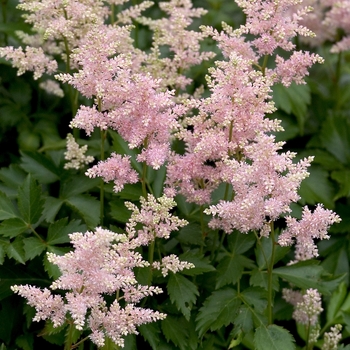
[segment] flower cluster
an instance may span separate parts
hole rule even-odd
[[[341,220],[339,216],[330,210],[324,208],[319,204],[312,213],[307,207],[304,207],[302,217],[300,221],[290,216],[286,216],[287,227],[279,237],[278,242],[281,246],[289,246],[293,244],[295,239],[295,262],[300,261],[307,260],[318,256],[318,250],[314,240],[317,239],[321,240],[330,238],[327,231],[333,223],[339,223]]]
[[[64,166],[65,169],[77,169],[77,170],[81,168],[85,165],[91,163],[95,159],[91,156],[86,156],[85,154],[87,150],[87,145],[85,145],[81,147],[80,148],[77,142],[76,142],[72,134],[68,134],[67,137],[67,150],[64,154],[66,160],[68,161]]]
[[[127,226],[126,234],[118,234],[102,228],[96,228],[95,232],[77,232],[69,235],[74,250],[61,256],[48,252],[48,260],[59,267],[61,276],[50,285],[51,291],[58,290],[66,291],[64,296],[53,294],[50,290],[33,287],[28,285],[12,286],[12,290],[28,300],[28,304],[36,308],[35,321],[46,320],[50,319],[56,327],[63,325],[67,317],[72,319],[76,329],[81,330],[87,328],[91,330],[90,339],[99,346],[103,346],[105,337],[109,337],[118,345],[123,346],[124,342],[123,337],[128,334],[137,334],[137,326],[165,318],[166,314],[136,306],[142,298],[163,292],[159,287],[139,285],[137,281],[133,269],[150,266],[149,262],[144,260],[141,254],[134,250],[142,245],[148,245],[158,237],[169,238],[170,232],[188,223],[170,214],[169,210],[174,206],[174,202],[164,196],[157,201],[150,195],[148,201],[141,199],[141,210],[130,204],[127,206],[134,211]],[[165,276],[169,270],[175,272],[194,267],[189,263],[181,261],[174,255],[163,258],[159,264],[154,263],[154,268],[162,268],[162,272]],[[111,305],[107,305],[104,295],[118,295]],[[136,226],[141,224],[143,229],[135,230]]]
[[[318,317],[323,310],[322,306],[321,296],[316,289],[307,289],[305,295],[298,291],[287,289],[283,289],[283,298],[288,302],[292,304],[295,308],[293,313],[293,317],[297,322],[302,324],[315,326],[318,321]]]
[[[295,51],[286,58],[275,55],[275,68],[268,68],[267,59],[279,48],[291,52],[295,47],[291,40],[296,35],[312,35],[312,33],[300,24],[301,17],[309,11],[304,9],[294,13],[288,13],[288,9],[300,1],[285,0],[277,1],[237,1],[247,16],[247,24],[236,30],[225,24],[222,34],[209,27],[202,28],[203,32],[217,41],[226,59],[216,62],[216,68],[210,68],[207,80],[211,96],[197,100],[188,100],[185,104],[188,111],[176,136],[186,143],[186,152],[181,155],[172,153],[168,167],[166,183],[170,189],[167,193],[179,192],[189,201],[202,205],[212,204],[212,194],[222,183],[226,184],[224,199],[206,209],[204,213],[214,216],[208,226],[230,233],[235,229],[244,232],[259,230],[262,235],[267,235],[269,230],[268,222],[290,212],[290,204],[299,200],[297,192],[300,182],[308,176],[307,168],[313,157],[303,159],[297,163],[293,161],[295,154],[291,152],[282,152],[283,142],[276,142],[272,133],[282,130],[279,121],[266,118],[276,109],[270,95],[272,86],[279,82],[288,87],[292,82],[299,84],[304,83],[303,77],[308,74],[307,69],[316,62],[324,61],[318,56],[307,52]],[[253,41],[249,42],[244,39],[245,34],[255,35]]]
[[[327,41],[334,43],[330,51],[335,53],[350,50],[350,0],[308,0],[306,1],[313,9],[313,11],[309,13],[303,18],[302,23],[316,34],[316,37],[311,40],[303,37],[302,40],[312,46],[318,46]]]

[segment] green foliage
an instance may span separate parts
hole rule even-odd
[[[278,110],[270,117],[280,119],[285,130],[275,135],[277,140],[287,141],[283,149],[298,152],[298,159],[312,155],[316,156],[309,170],[310,175],[299,188],[300,201],[293,207],[293,214],[300,215],[302,205],[313,206],[320,202],[340,215],[343,221],[331,229],[331,239],[319,243],[320,259],[288,264],[293,258],[293,248],[277,246],[276,238],[258,237],[255,231],[245,234],[236,231],[228,235],[208,227],[208,218],[203,216],[203,208],[187,201],[182,195],[177,195],[174,214],[189,221],[188,225],[173,233],[169,241],[157,239],[153,254],[159,258],[174,253],[182,260],[193,263],[195,267],[165,277],[150,267],[138,270],[137,279],[145,285],[151,283],[162,288],[163,294],[146,298],[141,305],[168,314],[165,320],[138,326],[138,334],[125,337],[125,349],[180,350],[219,350],[230,349],[279,350],[306,349],[307,328],[296,327],[292,317],[292,307],[282,299],[282,288],[293,286],[303,291],[312,287],[322,293],[324,313],[320,319],[323,333],[339,322],[346,328],[339,349],[349,349],[350,321],[349,271],[350,267],[350,118],[350,88],[349,53],[343,53],[338,67],[336,55],[326,54],[326,67],[318,67],[311,71],[306,85],[293,84],[287,88],[278,83],[271,94]],[[0,143],[4,151],[0,157],[0,350],[31,350],[41,348],[63,349],[68,326],[54,328],[51,322],[33,323],[34,310],[12,293],[10,287],[16,284],[28,284],[47,289],[60,275],[58,267],[48,261],[46,252],[62,255],[72,250],[68,234],[90,230],[101,225],[116,232],[123,232],[131,214],[124,204],[129,201],[139,206],[144,190],[141,183],[126,186],[117,194],[113,193],[112,184],[102,184],[101,180],[87,177],[84,170],[68,170],[64,168],[65,138],[70,120],[77,108],[71,104],[68,88],[64,100],[51,96],[42,91],[29,73],[19,77],[7,61],[0,59]],[[141,176],[146,172],[145,189],[159,198],[163,194],[166,169],[163,165],[158,171],[147,167],[146,171],[137,159],[141,149],[131,149],[117,132],[108,130],[102,148],[105,154],[115,153],[130,156],[132,167]],[[245,18],[233,0],[194,0],[194,7],[206,7],[208,11],[199,24],[208,24],[220,30],[224,21],[238,28]],[[30,28],[17,13],[15,0],[9,0],[2,3],[0,27],[2,46],[20,44],[15,32],[19,30],[29,33]],[[101,160],[100,137],[96,131],[90,140],[75,130],[75,137],[81,145],[88,144],[90,154]],[[188,73],[194,80],[192,89],[204,83],[210,61]],[[135,22],[134,32],[138,31],[140,47],[149,43],[148,31]],[[213,203],[224,199],[225,184],[213,194]],[[76,342],[90,334],[85,330],[72,335]],[[204,49],[218,51],[209,39],[202,43]],[[285,227],[282,221],[275,222],[276,237]],[[142,246],[138,251],[147,258],[151,248]],[[93,103],[78,95],[76,101],[89,106]],[[148,10],[151,17],[159,18],[159,8]],[[174,150],[184,150],[181,142],[172,145]],[[341,79],[333,76],[337,70]],[[106,344],[104,349],[111,349],[112,345]],[[84,344],[77,349],[88,349]]]

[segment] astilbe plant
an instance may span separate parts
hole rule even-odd
[[[225,23],[222,31],[204,25],[199,32],[188,29],[192,21],[205,13],[204,9],[194,9],[190,0],[172,0],[158,5],[168,16],[154,20],[141,14],[153,4],[147,0],[115,15],[115,9],[128,1],[23,1],[19,7],[27,12],[26,21],[34,26],[35,36],[19,35],[28,48],[2,48],[0,54],[13,62],[20,74],[31,69],[37,79],[45,72],[69,86],[72,104],[76,104],[78,94],[92,102],[71,108],[74,114],[69,127],[84,130],[88,137],[100,130],[101,150],[98,163],[86,170],[85,175],[91,178],[100,177],[101,226],[105,211],[105,182],[114,182],[113,195],[123,197],[123,191],[141,183],[142,197],[136,203],[124,202],[132,214],[123,234],[114,226],[69,235],[74,250],[62,256],[48,254],[48,260],[59,267],[61,275],[50,287],[52,291],[29,286],[13,286],[12,290],[25,297],[36,310],[35,320],[50,320],[56,328],[68,322],[71,329],[90,330],[90,339],[99,347],[104,346],[106,337],[123,347],[126,334],[137,334],[137,326],[166,318],[166,313],[142,307],[162,289],[152,283],[166,279],[171,301],[183,317],[180,324],[189,325],[182,341],[175,339],[168,323],[161,323],[165,338],[183,349],[203,349],[192,337],[205,339],[209,330],[219,332],[230,324],[234,325],[230,334],[224,333],[226,348],[241,344],[251,349],[294,348],[292,336],[283,328],[275,324],[274,303],[281,290],[277,281],[279,276],[292,284],[283,290],[283,298],[296,307],[292,318],[307,327],[306,348],[310,350],[321,334],[325,333],[323,349],[335,348],[341,336],[338,324],[327,333],[318,329],[322,310],[319,287],[324,293],[326,283],[301,278],[303,267],[321,280],[322,269],[310,260],[318,257],[317,240],[329,239],[328,228],[341,220],[338,215],[318,204],[313,210],[305,207],[299,220],[293,215],[292,205],[299,201],[298,188],[307,175],[312,156],[296,161],[297,153],[284,150],[284,142],[276,142],[275,134],[283,129],[279,121],[269,116],[276,110],[272,93],[273,85],[304,84],[310,66],[324,61],[318,54],[297,50],[293,40],[296,36],[305,37],[312,43],[315,34],[305,26],[313,8],[298,0],[236,1],[246,15],[246,23],[236,29]],[[213,53],[202,51],[200,44],[207,37],[214,40],[222,55],[209,70],[206,80],[209,93],[204,98],[198,90],[189,95],[190,69],[213,57]],[[82,169],[93,160],[85,155],[86,147],[79,148],[72,136],[68,136],[65,168]],[[216,279],[210,287],[197,278],[173,277],[175,273],[195,266],[178,256],[181,252],[190,260],[199,264],[193,275],[216,271]],[[150,51],[142,52],[132,39],[134,24],[146,26],[154,33]],[[113,152],[105,156],[109,135],[125,143],[125,154]],[[196,232],[199,223],[200,240],[183,237],[186,227],[166,245],[162,242],[191,221],[189,230]],[[333,29],[336,19],[347,29],[335,8],[327,13],[324,23]],[[66,73],[59,72],[52,55],[61,55],[66,65]],[[161,189],[156,191],[148,174],[160,173]],[[143,285],[139,282],[134,269],[148,270]],[[66,350],[73,344],[72,333],[67,333]],[[148,331],[143,334],[157,348]],[[179,202],[178,217],[172,212]],[[62,290],[66,294],[53,294],[54,289]],[[345,50],[346,38],[338,44]],[[274,267],[281,259],[286,266]],[[294,254],[285,249],[295,245]],[[150,193],[160,192],[158,200]],[[164,47],[171,54],[164,58]],[[159,302],[159,310],[168,308]]]
[[[163,196],[157,202],[154,197],[150,195],[147,200],[142,200],[141,210],[130,203],[125,203],[133,212],[127,225],[125,234],[120,234],[98,227],[95,232],[77,233],[70,234],[70,239],[74,250],[62,256],[51,253],[48,254],[48,260],[59,267],[61,276],[51,284],[50,289],[66,291],[64,297],[59,294],[54,294],[49,290],[26,285],[12,286],[12,290],[27,299],[29,304],[36,309],[35,321],[46,320],[52,321],[54,327],[63,326],[66,322],[71,325],[66,342],[66,349],[70,349],[72,345],[72,329],[83,330],[87,327],[91,332],[89,338],[99,347],[104,346],[106,337],[110,338],[117,345],[124,347],[123,336],[130,334],[137,334],[137,326],[165,318],[166,314],[146,308],[135,306],[142,298],[163,292],[160,288],[146,285],[140,285],[135,276],[134,269],[151,266],[136,249],[141,246],[152,244],[157,237],[164,238],[169,238],[170,232],[175,231],[188,223],[172,215],[168,211],[176,204],[173,200]],[[181,261],[173,254],[153,264],[158,269],[162,268],[162,272],[165,277],[169,270],[175,273],[184,269],[193,268],[193,264]],[[105,299],[105,295],[115,295],[114,300],[109,305]],[[136,228],[141,223],[141,229]]]

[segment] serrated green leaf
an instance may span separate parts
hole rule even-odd
[[[143,337],[151,346],[153,350],[158,350],[158,345],[160,341],[160,335],[159,337],[160,332],[159,325],[158,323],[147,323],[149,324],[144,324],[138,327],[138,329],[140,333]]]
[[[256,312],[262,314],[264,313],[267,306],[267,292],[261,288],[257,287],[251,287],[242,291],[241,296],[243,299],[246,305],[248,304],[249,306],[254,308]]]
[[[253,330],[254,325],[253,320],[253,315],[251,309],[244,305],[243,305],[239,308],[237,316],[234,322],[236,331],[238,329],[244,331],[242,332],[247,333]]]
[[[29,334],[31,333],[23,335],[22,335],[16,338],[16,344],[20,349],[27,350],[33,350],[33,345],[34,341],[33,334]]]
[[[190,318],[192,306],[196,301],[197,297],[199,293],[196,285],[183,276],[179,274],[171,274],[168,281],[167,286],[168,293],[170,297],[171,302],[176,304],[178,310],[182,312],[182,313],[188,321]]]
[[[295,348],[294,338],[292,336],[287,330],[279,326],[275,325],[269,325],[268,327],[262,326],[258,327],[255,332],[254,337],[255,350],[294,350]]]
[[[182,350],[188,350],[187,340],[188,336],[187,324],[183,318],[178,318],[168,315],[165,319],[161,321],[161,327],[164,335],[168,342],[170,341],[174,343],[178,347]]]
[[[272,247],[274,243],[273,242],[271,237],[262,237],[260,240],[260,244],[256,246],[255,252],[256,256],[256,260],[260,269],[262,270],[266,268],[270,263],[271,258],[272,254]],[[275,245],[274,254],[274,265],[280,260],[290,251],[290,247],[282,247],[278,245]]]
[[[22,220],[18,218],[12,218],[10,219],[4,220],[0,225],[0,236],[12,238],[15,237],[24,232],[28,229],[28,225]]]
[[[64,202],[64,200],[60,198],[58,198],[47,196],[45,199],[44,209],[42,214],[42,218],[46,220],[49,224],[50,223],[54,222],[55,218],[62,206]]]
[[[18,213],[14,205],[11,200],[5,193],[1,192],[0,193],[0,220],[6,220],[4,219],[14,218],[18,216]]]
[[[200,246],[204,244],[200,225],[199,225],[195,223],[189,223],[189,224],[179,230],[179,234],[176,237],[177,240],[182,243],[189,244],[199,245]]]
[[[334,198],[334,201],[342,197],[349,197],[350,195],[350,170],[345,169],[347,170],[343,170],[333,171],[331,174],[331,178],[336,181],[339,185],[339,189]]]
[[[308,168],[310,175],[308,178],[304,179],[300,186],[299,193],[303,201],[309,204],[314,205],[318,203],[323,203],[327,208],[334,209],[334,198],[336,194],[335,188],[332,182],[330,181],[328,171],[323,169],[318,166],[313,165]]]
[[[222,259],[217,267],[218,275],[216,286],[216,290],[228,284],[235,284],[241,277],[245,267],[252,270],[255,266],[253,261],[242,255],[238,254],[233,254]]]
[[[110,214],[112,218],[120,222],[125,223],[130,219],[131,215],[131,211],[130,211],[125,207],[124,202],[124,201],[119,198],[115,198],[117,199],[113,199],[113,201],[109,203],[110,205],[111,211],[110,209]]]
[[[228,240],[229,250],[233,253],[238,254],[242,254],[244,253],[252,247],[253,247],[256,242],[256,238],[253,233],[243,234],[240,232],[236,231],[229,235],[228,236]]]
[[[46,248],[47,247],[44,241],[39,239],[38,237],[31,237],[27,238],[24,238],[23,240],[25,256],[26,261],[31,260],[42,253]]]
[[[101,179],[97,178],[93,179],[86,176],[81,176],[77,175],[72,178],[68,180],[70,181],[63,182],[62,185],[60,193],[60,197],[64,199],[73,197],[76,195],[81,194],[90,190],[95,187],[99,186],[101,181]]]
[[[251,273],[250,281],[250,285],[252,286],[264,288],[266,290],[268,290],[268,282],[269,284],[268,277],[266,271],[262,271],[259,269],[254,269]],[[275,274],[272,277],[272,286],[273,290],[278,291],[279,291],[279,285],[278,278]]]
[[[202,337],[208,330],[215,331],[223,326],[227,326],[234,321],[238,311],[241,304],[241,300],[238,297],[236,290],[230,288],[226,288],[221,290],[215,291],[206,299],[199,311],[199,313],[196,319],[197,323],[197,327],[196,328],[199,332],[199,336]]]
[[[204,255],[198,252],[189,251],[179,256],[180,261],[186,261],[191,263],[195,265],[195,267],[190,269],[186,269],[182,271],[182,275],[183,274],[191,276],[203,274],[203,273],[208,272],[215,271],[215,270],[214,266],[210,263],[210,261],[209,257],[204,257]]]
[[[311,260],[303,261],[287,266],[280,267],[273,270],[273,274],[278,276],[284,279],[298,287],[302,289],[314,288],[319,290],[319,292],[325,295],[329,295],[337,286],[342,280],[343,276],[339,276],[333,277],[329,279],[321,276],[326,273],[323,268],[319,265],[319,261]]]
[[[49,226],[47,238],[47,244],[50,245],[62,244],[70,242],[69,235],[70,233],[86,231],[86,226],[81,224],[80,220],[73,220],[68,223],[68,218],[64,218],[57,221]]]
[[[67,198],[66,203],[75,209],[82,217],[89,228],[94,228],[98,225],[100,218],[100,207],[99,200],[89,195],[75,195],[77,196]]]
[[[23,246],[23,241],[17,237],[15,240],[6,247],[6,252],[8,257],[13,259],[22,264],[25,264],[26,259],[25,258],[25,254]]]
[[[60,171],[52,161],[52,160],[41,154],[36,152],[21,152],[21,167],[33,175],[33,177],[42,183],[52,183],[59,180]]]
[[[20,185],[22,185],[26,177],[26,173],[19,166],[15,164],[11,164],[8,168],[1,168],[0,171],[0,180],[4,182],[4,184],[10,188],[14,189],[16,194],[17,194],[17,190]],[[9,195],[7,192],[5,194]]]
[[[320,139],[324,148],[343,164],[350,164],[350,122],[348,116],[336,115],[330,115],[323,124],[320,133]]]
[[[341,308],[344,302],[347,295],[347,288],[345,283],[341,283],[338,287],[332,294],[328,303],[326,311],[327,311],[327,320],[330,324],[334,323],[334,321],[336,318],[338,312]]]
[[[18,207],[24,221],[28,224],[33,224],[37,223],[41,216],[43,209],[44,200],[41,198],[42,194],[41,188],[31,176],[30,174],[29,174],[23,184],[18,191]]]
[[[310,104],[311,99],[310,90],[308,85],[292,83],[289,87],[286,87],[281,84],[277,84],[273,86],[273,94],[275,103],[277,108],[282,110],[289,114],[294,114],[297,118],[299,129],[301,134],[303,134],[305,121],[306,119],[307,105]]]
[[[5,257],[6,253],[5,248],[7,245],[6,243],[6,245],[2,242],[0,242],[0,264],[1,266],[4,262]]]

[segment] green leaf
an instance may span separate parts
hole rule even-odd
[[[248,304],[249,306],[254,308],[256,312],[262,314],[264,313],[267,306],[267,292],[261,288],[257,287],[251,287],[246,289],[241,293],[241,297],[242,297],[246,305]]]
[[[350,122],[348,116],[336,115],[330,115],[323,124],[320,133],[320,139],[324,148],[329,152],[342,163],[349,165],[350,163]]]
[[[81,224],[80,220],[73,220],[68,223],[68,218],[64,218],[57,221],[49,226],[47,238],[47,244],[50,245],[69,243],[70,241],[68,234],[76,232],[82,232],[86,231],[86,226]]]
[[[100,207],[99,200],[89,195],[77,195],[66,199],[67,204],[77,211],[82,217],[89,228],[94,228],[98,225],[100,218]]]
[[[36,181],[32,178],[30,174],[29,174],[23,184],[18,191],[18,207],[24,221],[28,224],[33,224],[37,223],[41,216],[43,209],[44,200],[40,197],[42,196],[41,187],[37,185]]]
[[[277,84],[273,86],[273,95],[275,103],[277,108],[282,110],[289,114],[294,114],[297,118],[299,129],[302,135],[304,131],[304,127],[306,119],[307,111],[307,105],[310,104],[311,98],[309,86],[305,84],[298,84],[293,83],[288,87],[286,87],[281,84]]]
[[[186,319],[189,320],[190,318],[192,306],[196,301],[197,297],[199,293],[196,285],[183,276],[179,274],[171,274],[171,275],[168,281],[167,286],[168,293],[170,297],[171,302],[176,304],[178,310],[182,312]]]
[[[60,173],[56,166],[52,161],[52,160],[41,154],[36,152],[21,152],[22,157],[21,158],[21,167],[27,171],[27,172],[32,174],[34,178],[36,178],[41,183],[45,183],[45,184],[54,182],[59,180],[59,175]]]
[[[179,234],[176,237],[177,240],[182,243],[188,244],[192,244],[201,246],[204,244],[200,225],[199,225],[195,223],[189,223],[189,224],[179,230]]]
[[[60,197],[64,198],[64,199],[73,197],[76,195],[81,194],[90,190],[95,187],[97,187],[100,185],[101,179],[97,178],[96,179],[92,179],[86,176],[83,176],[75,175],[74,178],[69,179],[69,181],[65,182],[62,183],[62,185],[60,193],[61,193]]]
[[[334,209],[334,198],[336,193],[335,188],[331,181],[329,179],[329,175],[327,171],[318,166],[313,165],[308,168],[310,175],[308,178],[304,179],[300,186],[299,193],[303,201],[309,204],[314,205],[318,203],[323,203],[327,208]]]
[[[42,214],[43,220],[44,218],[47,222],[52,223],[55,219],[55,218],[62,206],[64,202],[64,200],[60,198],[50,197],[52,196],[48,196],[45,198],[45,202],[44,209]]]
[[[168,342],[171,341],[178,347],[182,350],[188,350],[187,342],[188,334],[188,328],[186,323],[183,318],[178,318],[168,315],[165,319],[161,321],[161,327],[164,335]]]
[[[345,283],[341,283],[337,289],[333,292],[331,296],[326,310],[327,312],[327,323],[329,323],[333,324],[337,316],[337,314],[341,308],[344,302],[347,295],[347,288]]]
[[[243,234],[238,231],[236,231],[229,235],[228,236],[228,242],[229,248],[232,253],[238,254],[242,254],[249,250],[256,242],[256,239],[253,233]]]
[[[335,195],[334,200],[336,200],[343,197],[349,197],[350,195],[350,170],[346,169],[346,170],[333,171],[331,174],[331,178],[336,181],[339,185],[339,189],[337,194]]]
[[[0,193],[0,220],[6,220],[4,219],[14,218],[18,216],[18,213],[14,205],[10,199],[5,193],[1,192]]]
[[[124,201],[119,198],[114,198],[113,201],[109,203],[110,205],[111,211],[110,209],[110,214],[112,218],[120,222],[125,223],[130,219],[131,215],[131,211],[130,211],[125,207],[124,202]]]
[[[3,265],[5,259],[6,253],[5,249],[6,249],[7,244],[5,244],[2,242],[0,242],[0,265]]]
[[[273,274],[278,276],[284,279],[298,287],[302,289],[314,288],[319,290],[319,292],[325,295],[329,295],[337,286],[341,281],[344,276],[331,277],[331,279],[321,276],[325,274],[325,272],[323,268],[319,265],[319,261],[311,260],[303,261],[287,266],[277,268],[273,270]]]
[[[268,277],[266,271],[262,271],[259,269],[254,269],[251,273],[250,281],[250,285],[252,286],[264,288],[266,290],[268,290],[268,282],[269,284]],[[279,291],[279,285],[278,278],[275,274],[272,277],[272,286],[273,290],[278,291]]]
[[[17,237],[15,240],[6,247],[6,252],[8,257],[13,259],[22,264],[25,264],[26,258],[25,259],[25,254],[23,246],[23,240]]]
[[[236,290],[230,288],[226,288],[221,290],[215,291],[206,299],[199,311],[199,313],[196,319],[197,323],[197,327],[196,328],[199,332],[199,336],[202,337],[208,330],[215,331],[223,326],[227,326],[231,323],[233,323],[237,315],[241,302],[237,294]]]
[[[227,256],[222,259],[217,267],[218,274],[216,286],[215,288],[218,289],[228,284],[235,284],[241,277],[245,267],[252,269],[255,267],[254,262],[244,256],[239,254],[235,255],[234,253],[229,256]]]
[[[34,341],[33,334],[24,334],[26,335],[21,335],[17,338],[16,339],[16,344],[20,349],[27,350],[33,350],[33,345]]]
[[[194,268],[188,269],[183,270],[182,273],[183,274],[191,276],[203,274],[203,273],[208,272],[215,271],[215,270],[214,266],[210,263],[210,261],[209,257],[204,257],[204,255],[197,252],[191,251],[187,251],[187,252],[179,256],[180,261],[186,261],[194,264],[195,266]]]
[[[294,350],[295,348],[294,340],[291,334],[285,329],[279,326],[275,325],[269,325],[268,327],[262,326],[258,327],[255,332],[254,337],[255,350]]]
[[[242,305],[239,309],[237,316],[234,321],[235,327],[234,333],[237,333],[237,330],[241,330],[245,333],[247,333],[253,330],[254,325],[253,318],[253,314],[251,309],[244,305]]]
[[[266,264],[266,262],[269,266],[272,255],[272,247],[274,243],[273,242],[271,237],[262,237],[260,240],[260,244],[258,244],[255,250],[256,258],[259,268],[262,270],[267,268]],[[275,245],[274,260],[274,265],[280,260],[290,251],[290,247],[282,247],[278,245]]]
[[[21,219],[17,218],[11,218],[13,219],[8,219],[3,221],[0,225],[0,235],[4,237],[14,238],[15,237],[24,232],[28,229],[28,225]]]
[[[158,350],[158,345],[160,341],[160,337],[159,336],[160,332],[159,325],[158,323],[147,323],[149,324],[144,324],[138,327],[138,329],[140,333],[143,337],[151,346],[153,350]]]
[[[31,260],[42,253],[46,248],[47,247],[44,241],[36,237],[30,237],[28,238],[24,238],[23,240],[25,256],[26,261]]]
[[[17,194],[18,187],[22,185],[27,175],[19,166],[15,164],[11,164],[8,168],[1,168],[0,171],[0,180],[7,186],[4,188],[2,188],[2,191],[6,193],[9,197],[14,198],[18,195]]]

